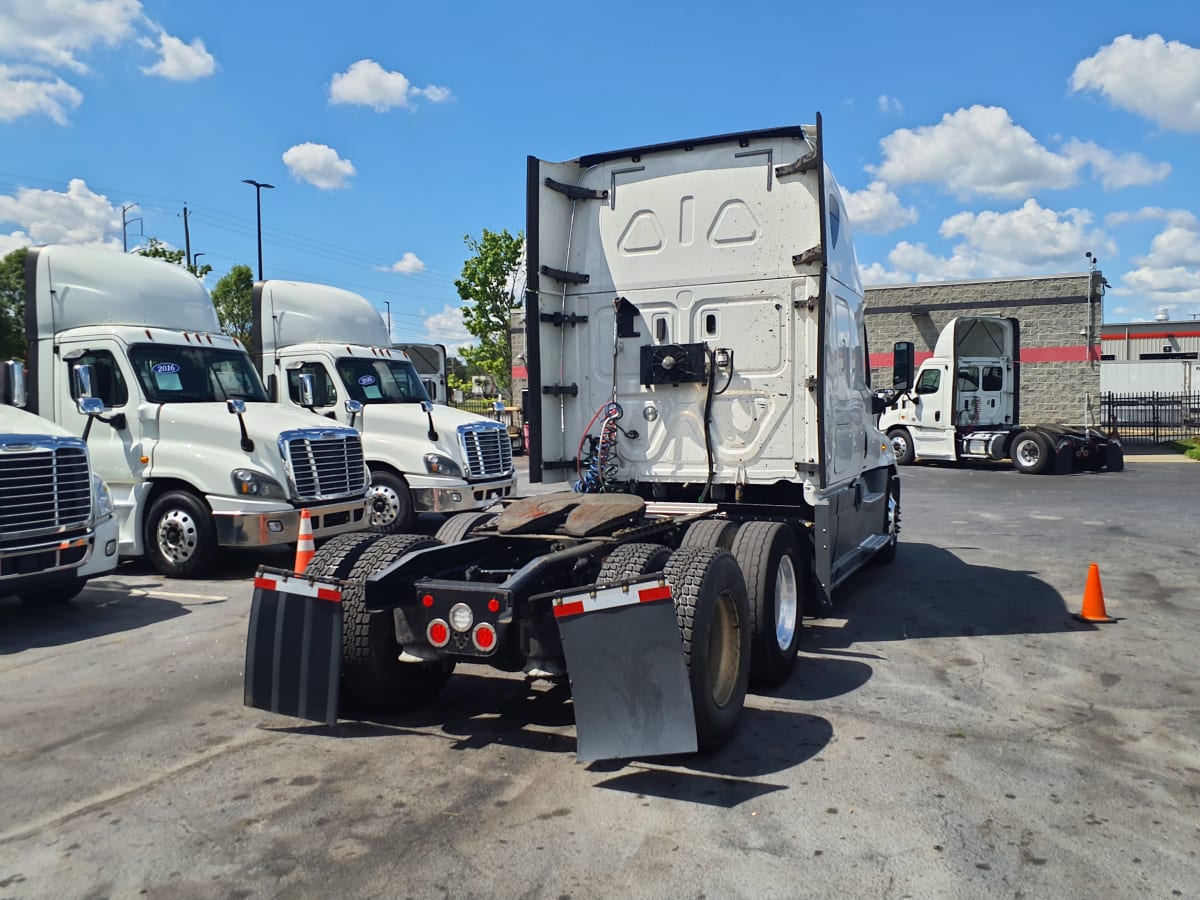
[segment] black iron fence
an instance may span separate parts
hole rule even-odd
[[[507,426],[522,427],[521,410],[505,403],[498,410],[496,401],[482,398],[465,398],[461,401],[451,401],[449,405],[475,414],[501,422]]]
[[[1106,432],[1115,432],[1125,444],[1156,444],[1200,435],[1200,394],[1174,393],[1155,393],[1138,394],[1105,393],[1101,395],[1101,424]]]

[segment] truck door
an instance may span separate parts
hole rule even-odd
[[[923,365],[913,392],[915,402],[909,413],[909,423],[916,455],[929,459],[954,460],[956,456],[954,439],[955,435],[951,405],[952,385],[949,365],[943,362]]]
[[[305,362],[301,365],[286,368],[286,380],[287,402],[301,409],[300,374],[313,375],[314,401],[313,411],[328,418],[339,420],[338,388],[335,380],[322,362]]]

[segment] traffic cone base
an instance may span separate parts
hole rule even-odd
[[[1118,620],[1110,616],[1106,612],[1105,605],[1098,567],[1097,563],[1091,563],[1089,567],[1081,611],[1073,616],[1078,620],[1089,623],[1112,623]]]
[[[310,511],[305,507],[300,513],[300,525],[294,569],[297,574],[303,574],[315,553],[315,546]]]

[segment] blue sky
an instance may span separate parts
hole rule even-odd
[[[872,284],[1086,271],[1089,249],[1107,278],[1106,321],[1148,320],[1161,305],[1177,320],[1200,314],[1200,17],[1193,2],[850,2],[827,5],[731,3],[343,3],[144,0],[0,0],[0,253],[29,243],[74,242],[122,247],[121,207],[131,204],[130,247],[151,236],[183,247],[183,205],[189,206],[192,250],[215,268],[208,286],[238,262],[257,268],[253,179],[276,185],[262,194],[265,276],[325,282],[360,292],[391,314],[396,340],[463,342],[454,281],[466,254],[463,235],[524,226],[525,156],[564,159],[613,148],[734,131],[824,120],[826,154],[846,193],[865,281]]]

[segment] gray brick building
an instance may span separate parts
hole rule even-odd
[[[1103,275],[1100,271],[1018,278],[893,285],[866,289],[866,321],[874,385],[887,386],[891,381],[892,347],[896,341],[913,341],[918,362],[931,355],[939,332],[952,317],[978,315],[1012,316],[1019,320],[1021,348],[1021,421],[1026,422],[1056,422],[1082,424],[1099,419],[1100,374],[1098,345],[1102,319]]]

